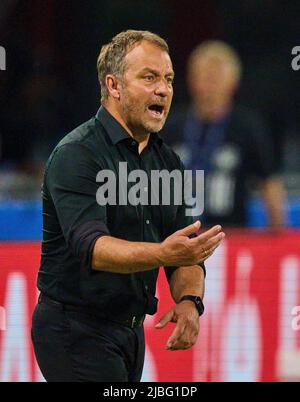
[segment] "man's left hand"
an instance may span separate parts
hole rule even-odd
[[[156,325],[155,327],[159,329],[164,327],[170,322],[175,322],[177,323],[175,328],[167,342],[166,349],[169,350],[182,350],[191,348],[196,342],[199,331],[199,315],[195,305],[192,301],[186,300],[176,305],[163,316]]]

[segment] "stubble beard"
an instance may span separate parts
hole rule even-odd
[[[147,121],[146,115],[143,119],[143,117],[147,112],[148,106],[144,105],[137,101],[133,100],[126,90],[123,93],[123,104],[122,106],[125,119],[128,126],[134,132],[135,130],[143,134],[155,133],[160,131],[163,127],[167,118],[165,116],[160,123],[156,122]]]

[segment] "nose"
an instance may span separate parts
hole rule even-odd
[[[173,90],[171,86],[169,85],[165,79],[160,79],[162,80],[159,80],[155,89],[155,94],[162,97],[165,97],[171,94]]]

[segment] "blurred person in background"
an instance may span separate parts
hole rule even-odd
[[[166,138],[179,154],[185,163],[187,169],[197,170],[205,170],[205,205],[203,217],[204,224],[211,225],[217,222],[232,227],[246,226],[246,208],[254,178],[258,179],[257,183],[267,208],[270,227],[281,227],[284,223],[284,192],[282,182],[276,170],[275,157],[272,142],[267,129],[262,119],[257,113],[242,106],[235,104],[234,96],[239,86],[242,70],[241,61],[235,50],[223,41],[205,41],[193,50],[189,58],[187,66],[187,80],[188,88],[191,98],[191,104],[187,112],[177,115],[164,130]]]

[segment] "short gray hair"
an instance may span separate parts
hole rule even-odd
[[[168,53],[169,53],[169,48],[165,40],[160,37],[160,36],[149,31],[131,30],[127,30],[118,34],[112,38],[111,42],[102,46],[100,53],[97,60],[97,66],[98,78],[101,88],[101,101],[102,101],[108,98],[108,90],[106,86],[105,79],[108,74],[111,74],[121,78],[125,72],[126,66],[124,60],[126,55],[134,46],[134,45],[144,41],[150,42]]]

